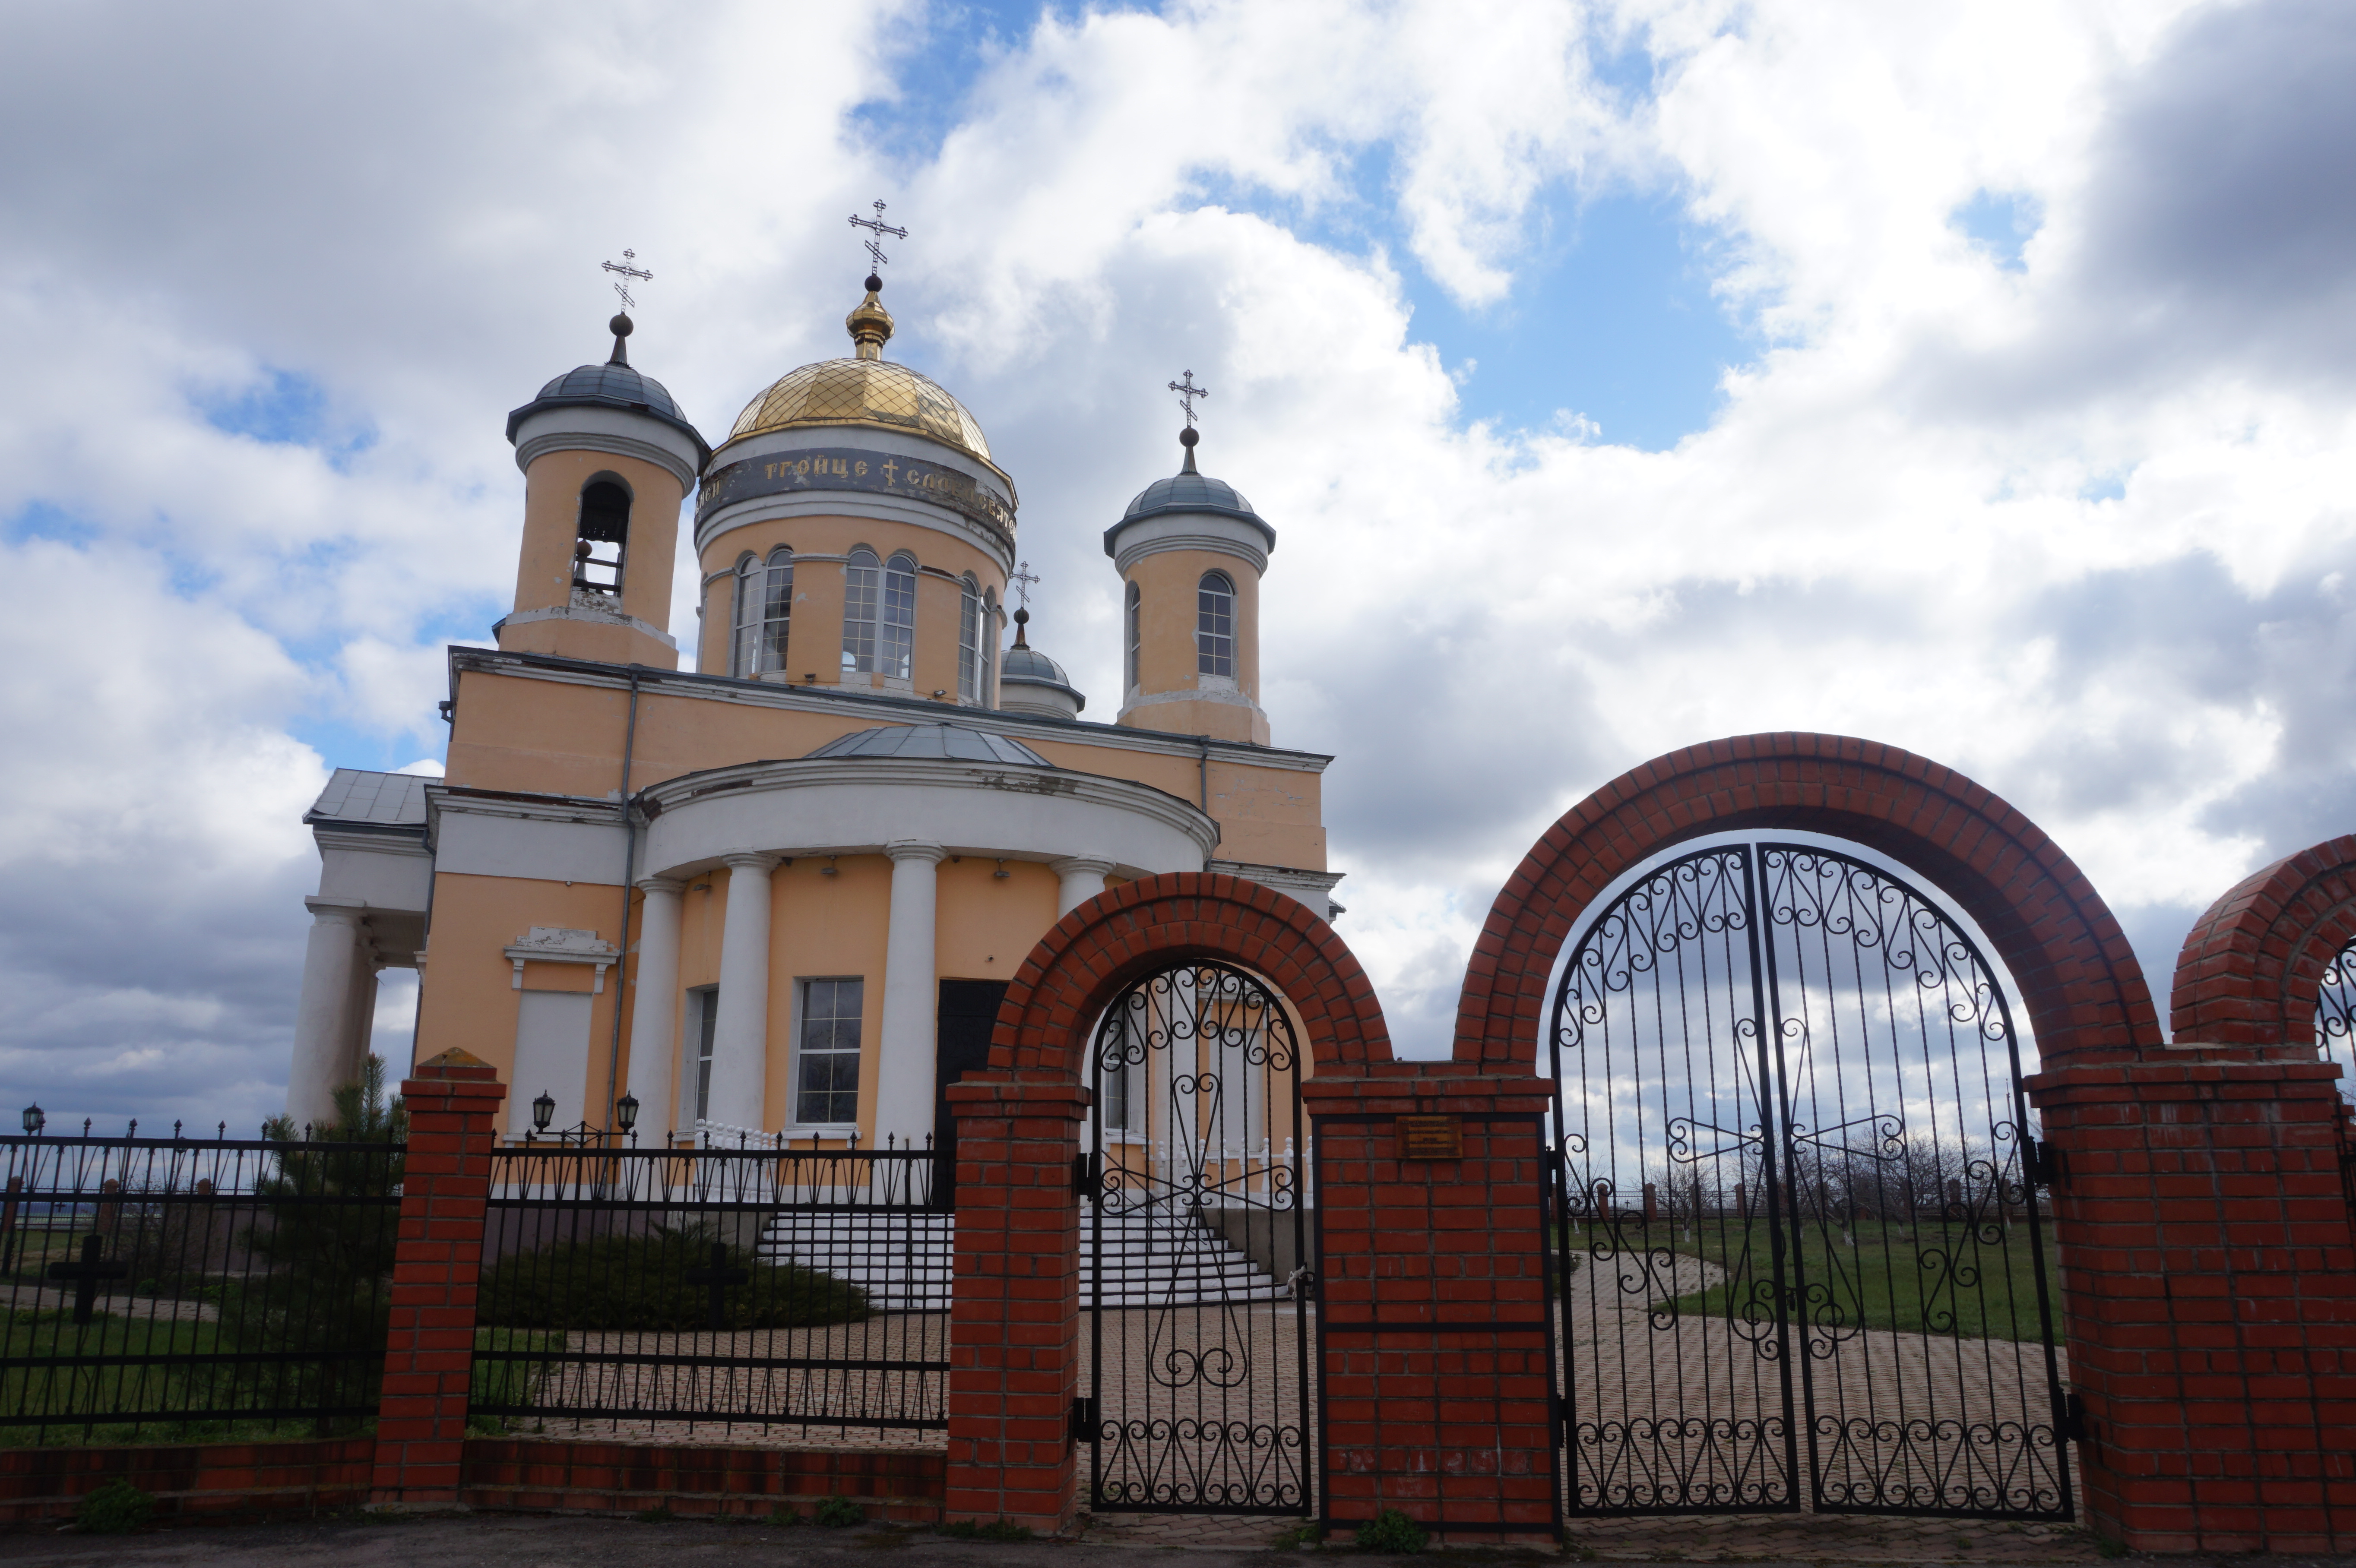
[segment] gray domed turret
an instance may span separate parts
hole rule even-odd
[[[1027,645],[1028,610],[1021,607],[1015,613],[1016,642],[1003,656],[999,682],[1001,711],[1060,719],[1076,719],[1085,708],[1086,698],[1070,685],[1066,672],[1058,663]]]

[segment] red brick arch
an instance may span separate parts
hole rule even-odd
[[[1458,1061],[1532,1071],[1554,962],[1580,915],[1615,878],[1677,844],[1712,833],[1733,830],[1804,830],[1865,844],[1912,869],[1966,911],[1987,934],[2020,992],[2044,1068],[2134,1057],[2162,1043],[2156,1008],[2136,959],[2118,923],[2083,873],[2040,829],[1998,797],[1955,772],[1897,748],[1869,741],[1805,732],[1735,737],[1677,751],[1633,769],[1574,806],[1543,835],[1502,889],[1476,943],[1460,1002],[1453,1052]]]
[[[1220,958],[1258,973],[1288,998],[1301,1015],[1318,1072],[1391,1061],[1391,1050],[1379,1003],[1356,958],[1329,924],[1295,899],[1256,883],[1220,873],[1172,873],[1122,884],[1074,909],[1037,944],[1011,983],[995,1027],[991,1059],[992,1072],[1011,1069],[1015,1082],[1077,1083],[1081,1079],[1088,1029],[1122,987],[1143,974],[1186,959]]]
[[[2341,836],[2262,868],[2227,891],[2194,923],[2180,951],[2171,987],[2170,1030],[2179,1041],[2252,1045],[2312,1042],[2320,976],[2340,949],[2356,935],[2356,837]]]

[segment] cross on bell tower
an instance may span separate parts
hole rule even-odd
[[[1183,373],[1183,379],[1168,382],[1168,389],[1178,393],[1187,421],[1178,437],[1184,451],[1184,460],[1181,474],[1194,474],[1198,472],[1194,459],[1194,449],[1200,439],[1194,427],[1195,416],[1194,402],[1195,399],[1208,399],[1210,389],[1194,385],[1191,368]]]
[[[602,262],[600,269],[617,275],[612,285],[626,310],[635,308],[635,300],[628,289],[629,283],[651,281],[653,275],[650,271],[635,267],[635,250],[626,249],[623,253],[625,262],[617,263],[608,261]]]
[[[871,204],[876,215],[872,220],[852,214],[848,220],[851,226],[872,230],[863,243],[871,258],[871,275],[866,284],[871,291],[881,289],[880,269],[889,259],[881,248],[881,239],[886,235],[905,239],[909,232],[905,228],[888,225],[882,220],[887,204],[879,198]]]

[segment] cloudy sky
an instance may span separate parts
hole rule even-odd
[[[68,1118],[253,1122],[280,1104],[315,858],[297,818],[333,765],[438,767],[445,643],[485,638],[510,592],[521,491],[502,421],[548,377],[605,352],[605,261],[629,246],[648,268],[632,353],[712,436],[785,368],[837,353],[865,260],[844,218],[880,197],[914,234],[892,247],[893,351],[963,397],[1020,485],[1039,642],[1113,708],[1116,584],[1098,534],[1177,455],[1167,380],[1188,368],[1211,389],[1202,454],[1280,530],[1264,601],[1265,697],[1279,743],[1336,752],[1325,795],[1345,921],[1406,1051],[1440,1051],[1470,938],[1503,875],[1550,817],[1622,769],[1683,742],[1770,729],[1837,731],[1890,741],[1960,768],[2013,801],[2076,856],[2127,925],[2158,990],[2196,911],[2263,861],[2356,826],[2356,33],[2335,0],[1988,0],[1961,7],[1794,0],[1131,5],[305,4],[14,5],[0,73],[0,560],[16,610],[0,622],[0,1088]],[[410,992],[388,985],[379,1038],[406,1040]]]

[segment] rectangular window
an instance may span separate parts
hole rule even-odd
[[[845,568],[846,587],[841,667],[846,672],[866,673],[875,670],[875,642],[879,570],[873,556],[856,551]]]
[[[974,703],[980,699],[980,600],[969,577],[961,588],[958,662],[958,697],[964,700]]]
[[[855,978],[803,980],[799,1036],[794,1078],[795,1122],[805,1125],[838,1125],[854,1123],[857,1118],[863,980]]]
[[[1141,1123],[1142,1105],[1134,1097],[1133,1087],[1136,1065],[1127,1060],[1124,1020],[1115,1019],[1099,1037],[1098,1086],[1102,1097],[1104,1127],[1108,1131],[1142,1132],[1141,1125],[1131,1121],[1134,1113]]]
[[[885,675],[905,680],[912,678],[913,630],[916,613],[916,577],[913,560],[896,555],[886,566],[884,573],[880,656],[877,667]]]
[[[702,1120],[709,1115],[710,1090],[717,1014],[718,987],[700,987],[689,993],[696,999],[694,1030],[695,1051],[691,1065],[691,1104],[694,1120]]]
[[[766,586],[764,600],[760,668],[766,673],[787,669],[794,571],[790,560],[774,559],[766,571]]]

